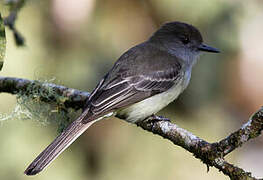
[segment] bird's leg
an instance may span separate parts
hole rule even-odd
[[[158,116],[154,114],[152,115],[148,118],[146,120],[154,123],[157,122],[162,121],[166,121],[170,122],[170,119],[166,118],[162,116]]]
[[[154,114],[151,115],[151,116],[145,119],[145,121],[151,125],[152,131],[153,132],[154,132],[155,126],[157,122],[161,121],[165,121],[170,122],[170,119],[160,116],[158,116]]]

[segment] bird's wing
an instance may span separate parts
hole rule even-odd
[[[123,77],[122,74],[124,72],[117,74],[109,80],[107,76],[105,78],[103,83],[97,88],[95,92],[90,99],[89,104],[89,110],[92,115],[95,118],[114,110],[125,107],[140,101],[167,90],[180,81],[178,81],[182,76],[181,66],[179,62],[174,62],[175,65],[167,67],[167,69],[160,70],[148,73],[135,73],[135,75],[131,75]],[[91,120],[92,119],[87,119],[87,122]]]

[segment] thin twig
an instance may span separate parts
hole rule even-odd
[[[13,33],[15,41],[17,46],[23,46],[25,44],[25,40],[24,38],[18,30],[16,29],[15,24],[17,19],[17,15],[20,9],[24,6],[25,2],[25,0],[23,0],[9,1],[11,0],[7,1],[7,5],[8,3],[10,7],[10,11],[8,16],[4,18],[4,22],[5,26],[7,26]]]

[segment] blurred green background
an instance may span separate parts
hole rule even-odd
[[[7,49],[5,63],[0,76],[10,76],[31,79],[50,80],[56,78],[52,82],[81,90],[90,91],[95,87],[99,79],[110,69],[112,65],[123,52],[133,46],[145,40],[163,23],[169,21],[182,21],[192,24],[200,29],[206,43],[221,50],[222,54],[203,54],[194,68],[190,85],[180,98],[158,114],[171,118],[178,125],[211,142],[218,141],[240,127],[263,103],[263,83],[262,76],[263,62],[262,37],[263,27],[263,1],[257,0],[252,1],[224,0],[159,0],[68,0],[28,1],[18,14],[17,28],[23,35],[26,41],[26,46],[21,48],[15,45],[11,32],[7,28]],[[230,179],[212,167],[207,174],[206,166],[180,147],[175,146],[170,142],[116,118],[111,118],[94,125],[42,173],[29,179],[38,180],[51,179],[76,180],[147,179],[151,180],[168,179],[203,179]],[[22,120],[14,119],[0,122],[0,179],[15,180],[28,179],[23,173],[28,164],[57,136],[57,124],[42,125],[36,120]],[[257,177],[263,176],[263,138],[259,137],[227,156],[227,160],[251,172]],[[0,115],[11,113],[17,103],[14,96],[1,93],[0,98]],[[0,0],[0,11],[4,17],[8,15],[8,8]]]

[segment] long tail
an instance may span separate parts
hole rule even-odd
[[[93,120],[84,124],[82,120],[87,118],[86,115],[87,110],[84,112],[83,112],[81,116],[69,125],[52,143],[40,154],[37,157],[28,167],[25,171],[24,173],[27,175],[34,175],[38,173],[44,169],[46,167],[57,157],[71,144],[88,128],[97,120]]]

